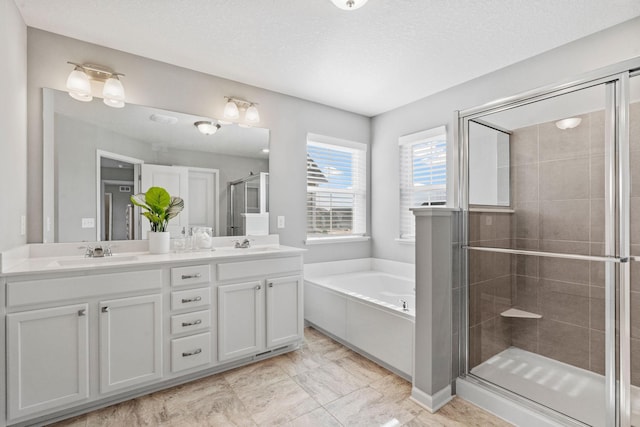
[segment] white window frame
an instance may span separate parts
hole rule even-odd
[[[400,181],[399,192],[400,206],[399,229],[399,236],[398,241],[404,241],[411,242],[415,241],[415,222],[411,208],[419,207],[423,205],[416,205],[411,203],[414,194],[424,192],[440,192],[444,194],[444,198],[437,198],[431,201],[443,202],[447,205],[447,184],[446,180],[448,168],[446,151],[448,146],[446,126],[441,126],[431,129],[403,136],[399,138],[399,177]],[[445,152],[443,157],[445,162],[445,183],[417,188],[413,185],[413,149],[416,145],[433,143],[434,144],[444,139],[445,145]]]
[[[351,189],[311,186],[307,185],[307,195],[314,193],[332,193],[353,194],[354,199],[352,214],[353,228],[349,234],[329,234],[325,235],[307,234],[306,244],[365,241],[370,238],[366,236],[367,222],[367,181],[366,177],[367,165],[367,144],[321,135],[309,133],[307,137],[307,147],[312,146],[334,150],[350,152],[356,154],[354,159],[356,163],[352,168],[353,185]],[[309,229],[309,207],[305,208],[307,233]]]

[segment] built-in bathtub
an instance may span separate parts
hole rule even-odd
[[[304,301],[305,321],[312,326],[328,334],[342,343],[408,379],[413,375],[413,348],[415,317],[415,298],[414,265],[410,264],[372,258],[361,259],[311,264],[305,264],[305,278]]]

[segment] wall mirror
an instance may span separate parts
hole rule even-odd
[[[199,121],[217,121],[207,117],[130,104],[121,109],[109,108],[99,98],[89,102],[80,102],[71,98],[66,92],[45,88],[43,92],[43,242],[65,242],[139,239],[145,237],[146,220],[140,222],[140,216],[130,205],[129,196],[153,185],[165,187],[170,193],[184,198],[186,208],[172,223],[172,236],[192,227],[211,227],[214,236],[256,234],[268,234],[268,205],[269,129],[223,125],[212,135],[202,134],[194,124]]]

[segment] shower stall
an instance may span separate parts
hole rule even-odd
[[[227,227],[227,235],[232,236],[257,235],[264,235],[268,234],[269,220],[269,202],[268,198],[269,186],[269,175],[266,171],[256,174],[252,172],[247,176],[234,181],[228,182],[227,187],[228,200]]]
[[[463,246],[461,260],[464,283],[461,309],[460,370],[463,380],[482,391],[506,399],[562,425],[640,426],[640,72],[640,61],[632,60],[563,85],[550,87],[459,113],[462,224]]]

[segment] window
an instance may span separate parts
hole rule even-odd
[[[415,207],[433,205],[446,204],[446,152],[447,148],[446,133],[446,128],[442,126],[437,128],[401,137],[399,142],[400,148],[400,239],[415,239],[415,224],[413,215],[410,209]]]
[[[351,142],[323,136],[309,134],[307,140],[307,238],[314,238],[352,236],[361,236],[366,233],[366,144]]]

